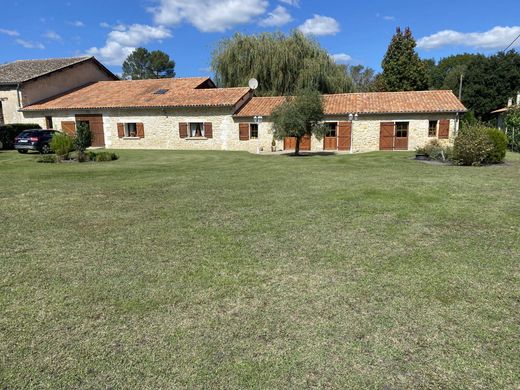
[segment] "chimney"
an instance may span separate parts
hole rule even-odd
[[[511,107],[513,103],[513,98],[509,98],[508,101],[507,107]]]

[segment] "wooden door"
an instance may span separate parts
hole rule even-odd
[[[326,150],[337,150],[337,123],[333,122],[325,124],[329,127],[329,129],[325,135],[323,149]]]
[[[351,146],[352,126],[352,122],[340,122],[338,128],[338,138],[337,142],[338,150],[350,150]]]
[[[407,122],[397,122],[395,126],[394,150],[408,150],[408,141],[409,127],[409,123]]]
[[[306,135],[301,138],[300,143],[300,150],[303,151],[310,151],[311,149],[311,137],[310,135]],[[295,150],[296,144],[296,137],[285,137],[284,140],[284,150]]]
[[[380,150],[394,150],[394,136],[395,126],[393,122],[381,122],[380,127]]]
[[[104,147],[105,145],[104,135],[103,118],[101,114],[89,114],[87,115],[76,115],[76,122],[78,123],[82,122],[86,123],[89,127],[92,134],[92,146],[97,147]]]

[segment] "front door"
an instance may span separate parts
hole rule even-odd
[[[328,122],[330,123],[326,123],[326,124],[329,128],[326,133],[324,139],[324,150],[337,150],[337,123],[335,122]]]
[[[92,134],[92,146],[97,147],[104,147],[105,145],[104,134],[103,119],[102,115],[92,114],[87,115],[76,115],[76,121],[79,125],[80,123],[86,124],[89,128]]]
[[[407,122],[397,122],[396,125],[394,145],[394,150],[408,150],[408,137],[409,129],[408,127],[409,123]]]
[[[345,150],[350,150],[351,146],[352,128],[352,122],[340,122],[338,128],[338,141],[337,139],[338,150],[347,151]]]
[[[380,150],[393,150],[394,142],[394,130],[395,126],[393,122],[382,122],[380,125]]]

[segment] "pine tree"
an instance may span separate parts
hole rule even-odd
[[[159,50],[157,50],[150,52],[144,48],[137,48],[127,57],[122,66],[123,70],[123,78],[135,80],[145,79],[171,78],[175,77],[175,62],[170,59],[169,55]]]
[[[416,44],[415,40],[410,29],[407,27],[403,33],[398,27],[396,33],[393,37],[383,60],[382,65],[383,70],[381,78],[382,88],[387,91],[404,91],[425,90],[429,88],[428,82],[428,78],[425,65],[421,60],[415,50]]]

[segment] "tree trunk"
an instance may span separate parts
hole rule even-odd
[[[299,136],[297,136],[296,139],[295,151],[295,155],[298,156],[299,154],[300,149],[300,145],[301,137]]]

